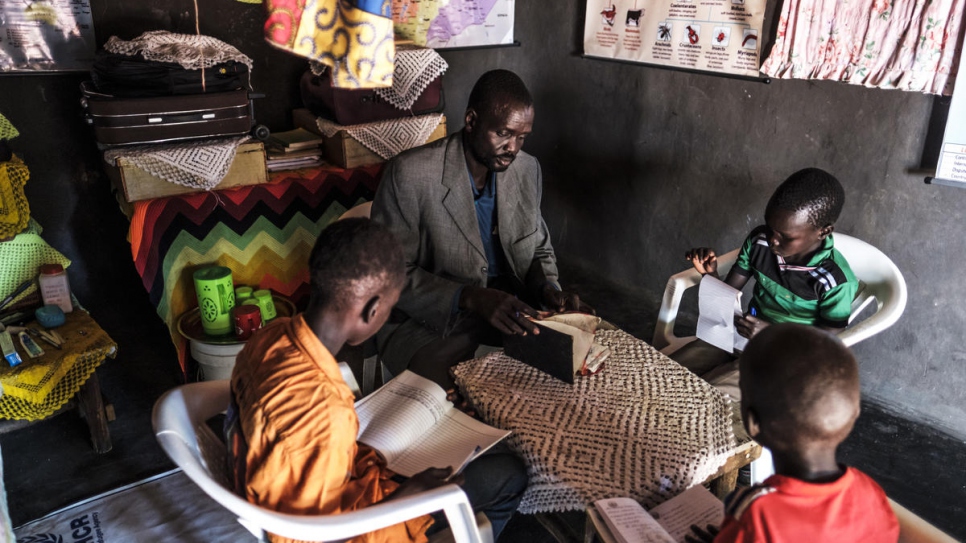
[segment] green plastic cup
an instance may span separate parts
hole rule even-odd
[[[233,325],[230,312],[235,305],[235,294],[231,270],[223,266],[208,266],[195,271],[193,276],[198,302],[202,326],[206,334],[213,335],[225,335],[233,332]]]
[[[263,289],[253,292],[253,299],[257,300],[261,311],[261,315],[263,322],[267,322],[273,319],[277,316],[276,308],[273,300],[271,291],[267,289]]]

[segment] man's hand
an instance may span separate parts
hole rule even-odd
[[[708,273],[718,278],[717,265],[717,260],[715,251],[710,248],[702,247],[700,248],[693,248],[686,253],[685,258],[690,261],[696,270],[703,275]]]
[[[555,312],[576,311],[595,315],[596,313],[592,307],[582,302],[576,293],[565,291],[561,291],[548,284],[544,288],[542,293],[543,303],[549,308]]]
[[[387,499],[389,500],[396,499],[426,491],[435,488],[449,484],[462,484],[464,479],[462,475],[457,475],[449,479],[454,467],[448,467],[446,468],[430,468],[414,475],[401,484]]]
[[[446,399],[454,405],[458,409],[471,417],[476,418],[476,414],[472,406],[463,396],[458,388],[451,388],[446,391]],[[455,383],[456,377],[453,366],[449,370],[450,377]]]
[[[735,316],[735,325],[738,333],[742,336],[751,339],[765,328],[769,326],[770,323],[754,316],[747,314],[739,317]]]
[[[511,294],[494,289],[467,286],[463,289],[460,300],[460,307],[468,309],[484,318],[493,327],[505,334],[516,335],[524,335],[528,333],[539,334],[538,328],[525,317],[530,316],[537,317],[537,311]]]
[[[691,525],[691,530],[693,534],[685,534],[685,540],[688,543],[712,543],[719,532],[719,528],[708,523],[705,530],[696,525]]]

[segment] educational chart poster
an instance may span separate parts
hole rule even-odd
[[[956,79],[941,151],[936,174],[937,178],[958,182],[957,185],[966,183],[966,123],[955,120],[966,119],[966,62],[961,61]]]
[[[587,0],[587,8],[584,39],[584,53],[589,56],[756,77],[759,77],[759,44],[766,0]]]
[[[392,14],[395,32],[402,37],[413,40],[417,45],[440,49],[444,48],[467,47],[512,44],[514,40],[514,10],[515,0],[392,0]]]
[[[88,71],[92,64],[96,48],[90,4],[89,0],[0,0],[0,72],[23,71]]]

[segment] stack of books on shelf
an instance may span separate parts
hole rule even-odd
[[[289,131],[272,134],[266,142],[267,146],[267,165],[268,171],[290,170],[294,169],[318,166],[322,161],[324,138],[305,129],[299,128]]]

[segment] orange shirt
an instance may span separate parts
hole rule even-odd
[[[254,334],[237,358],[230,383],[239,409],[239,423],[247,444],[245,492],[249,501],[270,509],[293,514],[328,515],[357,510],[381,501],[399,485],[389,479],[393,474],[371,448],[356,442],[359,426],[352,393],[343,380],[336,361],[299,314],[290,319],[281,318]],[[428,515],[352,539],[359,543],[426,542],[424,532],[433,521]],[[273,536],[272,541],[290,541]]]

